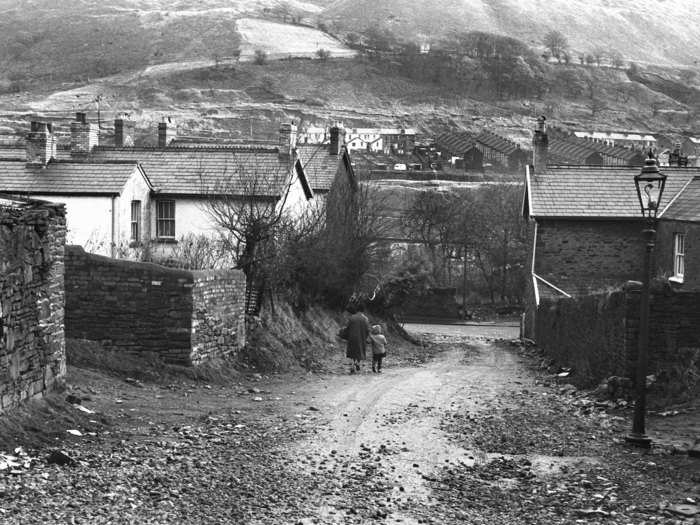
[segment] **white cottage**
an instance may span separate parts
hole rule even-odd
[[[272,205],[293,215],[299,215],[315,196],[296,148],[296,125],[286,124],[281,125],[278,145],[214,144],[170,146],[175,132],[171,122],[160,122],[158,147],[134,147],[126,144],[133,144],[133,124],[120,119],[115,122],[115,146],[98,146],[96,125],[87,122],[84,114],[79,114],[71,126],[71,157],[56,161],[56,141],[51,124],[33,122],[26,140],[25,159],[0,159],[0,192],[30,196],[65,203],[67,208],[68,242],[83,245],[90,251],[107,255],[124,255],[133,245],[149,243],[154,250],[165,253],[182,238],[191,234],[213,235],[217,229],[206,205],[210,199],[224,193],[226,198],[251,200],[265,206]],[[339,165],[336,157],[334,173]]]
[[[144,233],[144,226],[148,221],[148,208],[153,187],[137,162],[85,162],[84,154],[87,143],[93,125],[83,122],[83,126],[72,126],[72,150],[75,158],[71,160],[56,160],[56,143],[51,124],[40,122],[31,122],[31,129],[26,138],[26,149],[25,158],[12,159],[8,158],[0,159],[0,192],[42,199],[66,204],[67,242],[84,246],[92,252],[114,256],[122,239],[141,238]]]

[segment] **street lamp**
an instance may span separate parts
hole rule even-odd
[[[646,241],[643,276],[640,303],[640,320],[635,384],[636,388],[636,396],[632,432],[626,438],[626,442],[642,447],[648,448],[652,440],[645,435],[646,389],[646,378],[648,365],[649,333],[649,312],[651,265],[656,235],[655,226],[656,218],[666,181],[666,175],[660,173],[656,160],[650,152],[639,175],[635,176],[635,184],[642,213],[646,223],[643,232],[643,236]]]

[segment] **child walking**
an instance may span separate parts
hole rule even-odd
[[[372,349],[372,372],[381,373],[382,361],[386,354],[386,349],[387,341],[384,335],[382,335],[382,330],[380,325],[373,325],[369,337]]]

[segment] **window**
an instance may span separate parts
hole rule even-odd
[[[158,200],[156,207],[156,234],[158,238],[170,238],[174,239],[175,235],[175,200]]]
[[[685,234],[681,233],[674,233],[674,278],[681,281],[683,280],[684,272],[685,244]]]
[[[131,235],[130,239],[133,241],[139,241],[141,232],[141,201],[137,200],[133,200],[131,203]]]

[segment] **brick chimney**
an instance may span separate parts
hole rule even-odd
[[[134,147],[135,122],[127,117],[119,117],[114,120],[115,137],[114,142],[116,147]]]
[[[158,123],[158,147],[163,148],[167,147],[170,143],[176,136],[176,128],[174,123],[170,117],[165,117],[162,122]]]
[[[330,155],[339,155],[343,146],[345,142],[345,129],[344,129],[336,125],[330,128]]]
[[[98,145],[99,141],[99,131],[97,125],[88,122],[86,113],[82,112],[77,112],[75,121],[71,123],[70,127],[71,135],[71,147],[70,145],[71,156],[83,157],[88,155],[91,151],[93,147]]]
[[[548,155],[548,137],[546,129],[546,119],[543,115],[537,119],[537,123],[533,138],[533,159],[534,175],[545,173],[547,169]]]
[[[284,123],[280,125],[279,134],[279,153],[280,157],[291,157],[292,151],[296,148],[297,136],[297,127],[294,122],[289,123]]]
[[[51,123],[32,121],[30,124],[30,130],[26,137],[26,156],[28,165],[39,167],[45,167],[51,160],[56,158],[56,142]]]

